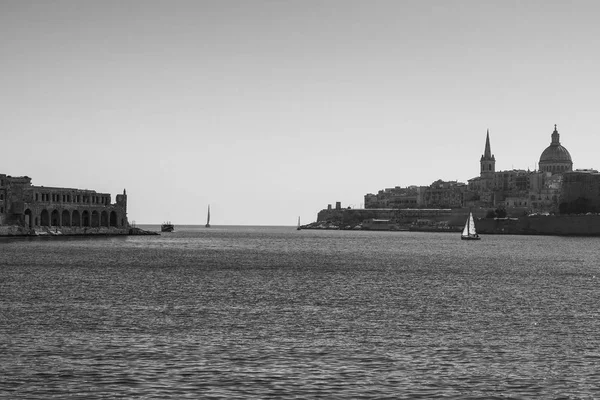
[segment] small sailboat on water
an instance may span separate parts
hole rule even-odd
[[[298,217],[297,230],[301,230],[300,217]]]
[[[464,240],[480,240],[480,238],[476,231],[473,216],[471,211],[470,210],[465,226],[461,235],[461,239]]]
[[[210,205],[208,205],[208,211],[207,218],[207,222],[205,226],[206,228],[210,228],[211,227],[210,222]]]

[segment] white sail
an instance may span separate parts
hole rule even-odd
[[[465,224],[462,234],[462,236],[468,236],[469,234],[470,224],[470,220],[471,220],[470,216],[469,216]]]
[[[461,236],[462,238],[471,239],[478,239],[479,237],[477,233],[476,232],[474,220],[472,214],[472,212],[470,212]]]
[[[469,227],[468,226],[469,233],[470,235],[474,235],[478,234],[476,232],[474,220],[474,219],[471,212],[469,215],[469,221],[468,219]]]

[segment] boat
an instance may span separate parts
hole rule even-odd
[[[210,205],[208,205],[208,211],[207,218],[207,222],[205,226],[206,228],[210,228],[211,227],[210,222]]]
[[[473,216],[471,211],[470,211],[462,233],[461,235],[461,239],[464,240],[480,240],[480,238],[476,231]]]
[[[169,221],[164,223],[161,226],[161,232],[173,232],[174,230],[174,225]]]
[[[300,219],[300,217],[298,217],[297,230],[301,230]]]

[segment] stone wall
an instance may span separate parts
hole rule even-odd
[[[544,215],[526,216],[518,218],[494,219],[482,219],[476,221],[476,228],[479,234],[512,234],[535,235],[554,235],[577,236],[600,236],[600,215],[596,214],[591,215]]]
[[[469,209],[367,209],[324,209],[319,212],[317,218],[317,222],[332,222],[341,226],[358,224],[368,219],[384,219],[393,221],[402,224],[409,224],[424,220],[435,222],[447,221],[449,225],[463,225],[468,213]]]

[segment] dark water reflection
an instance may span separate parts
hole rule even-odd
[[[295,231],[287,228],[225,228],[205,229],[189,227],[173,234],[152,237],[40,240],[1,240],[0,245],[0,395],[9,398],[267,398],[293,397],[308,398],[597,398],[600,382],[596,372],[600,359],[598,282],[600,272],[596,238],[488,236],[478,243],[462,242],[453,234],[440,234]]]

